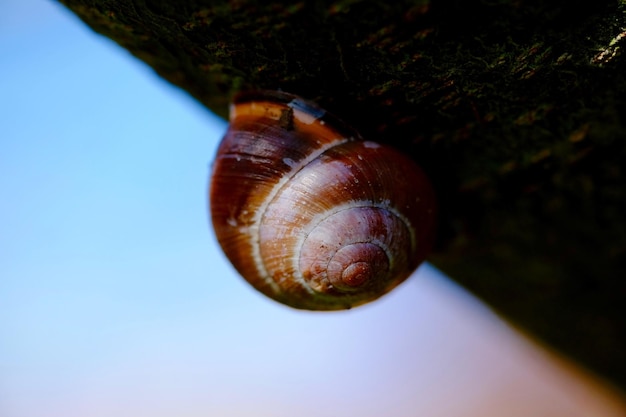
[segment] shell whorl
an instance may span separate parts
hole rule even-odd
[[[290,94],[261,92],[240,95],[231,106],[230,126],[219,148],[214,166],[210,194],[212,220],[218,240],[236,269],[257,289],[276,300],[296,308],[319,310],[346,309],[378,298],[406,279],[425,257],[432,239],[434,222],[434,197],[427,178],[413,162],[395,150],[363,139],[355,131],[313,104]]]

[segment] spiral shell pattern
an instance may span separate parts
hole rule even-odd
[[[430,248],[434,232],[435,216],[435,199],[428,179],[414,162],[392,148],[364,140],[352,129],[314,104],[292,95],[279,92],[256,92],[239,95],[231,107],[230,124],[216,155],[210,189],[211,216],[216,236],[226,255],[240,274],[257,289],[273,299],[296,308],[314,310],[332,310],[347,309],[378,298],[405,280],[424,259]]]

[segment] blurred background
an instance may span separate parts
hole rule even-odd
[[[114,43],[94,33],[56,2],[37,0],[0,0],[0,417],[197,416],[417,416],[625,416],[612,395],[551,354],[541,350],[503,323],[487,308],[426,264],[405,284],[377,302],[348,312],[316,313],[291,310],[261,296],[236,275],[219,250],[208,221],[206,191],[211,161],[226,125],[184,93],[155,76],[151,70]]]

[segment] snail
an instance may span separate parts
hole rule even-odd
[[[218,241],[237,271],[256,289],[275,300],[295,308],[311,310],[341,310],[367,303],[388,292],[407,278],[425,258],[433,241],[435,221],[435,197],[427,177],[413,161],[395,149],[364,139],[354,130],[316,105],[299,97],[281,92],[258,91],[238,94],[231,106],[229,127],[218,149],[214,163],[209,195],[213,227]]]

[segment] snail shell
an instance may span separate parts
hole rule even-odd
[[[239,95],[231,106],[230,125],[217,151],[210,188],[211,215],[216,236],[226,255],[240,274],[257,289],[273,299],[296,308],[314,310],[332,310],[347,309],[378,298],[405,280],[426,257],[434,234],[435,216],[435,198],[428,179],[414,162],[392,148],[364,140],[352,129],[314,104],[292,95],[280,92],[255,92]]]

